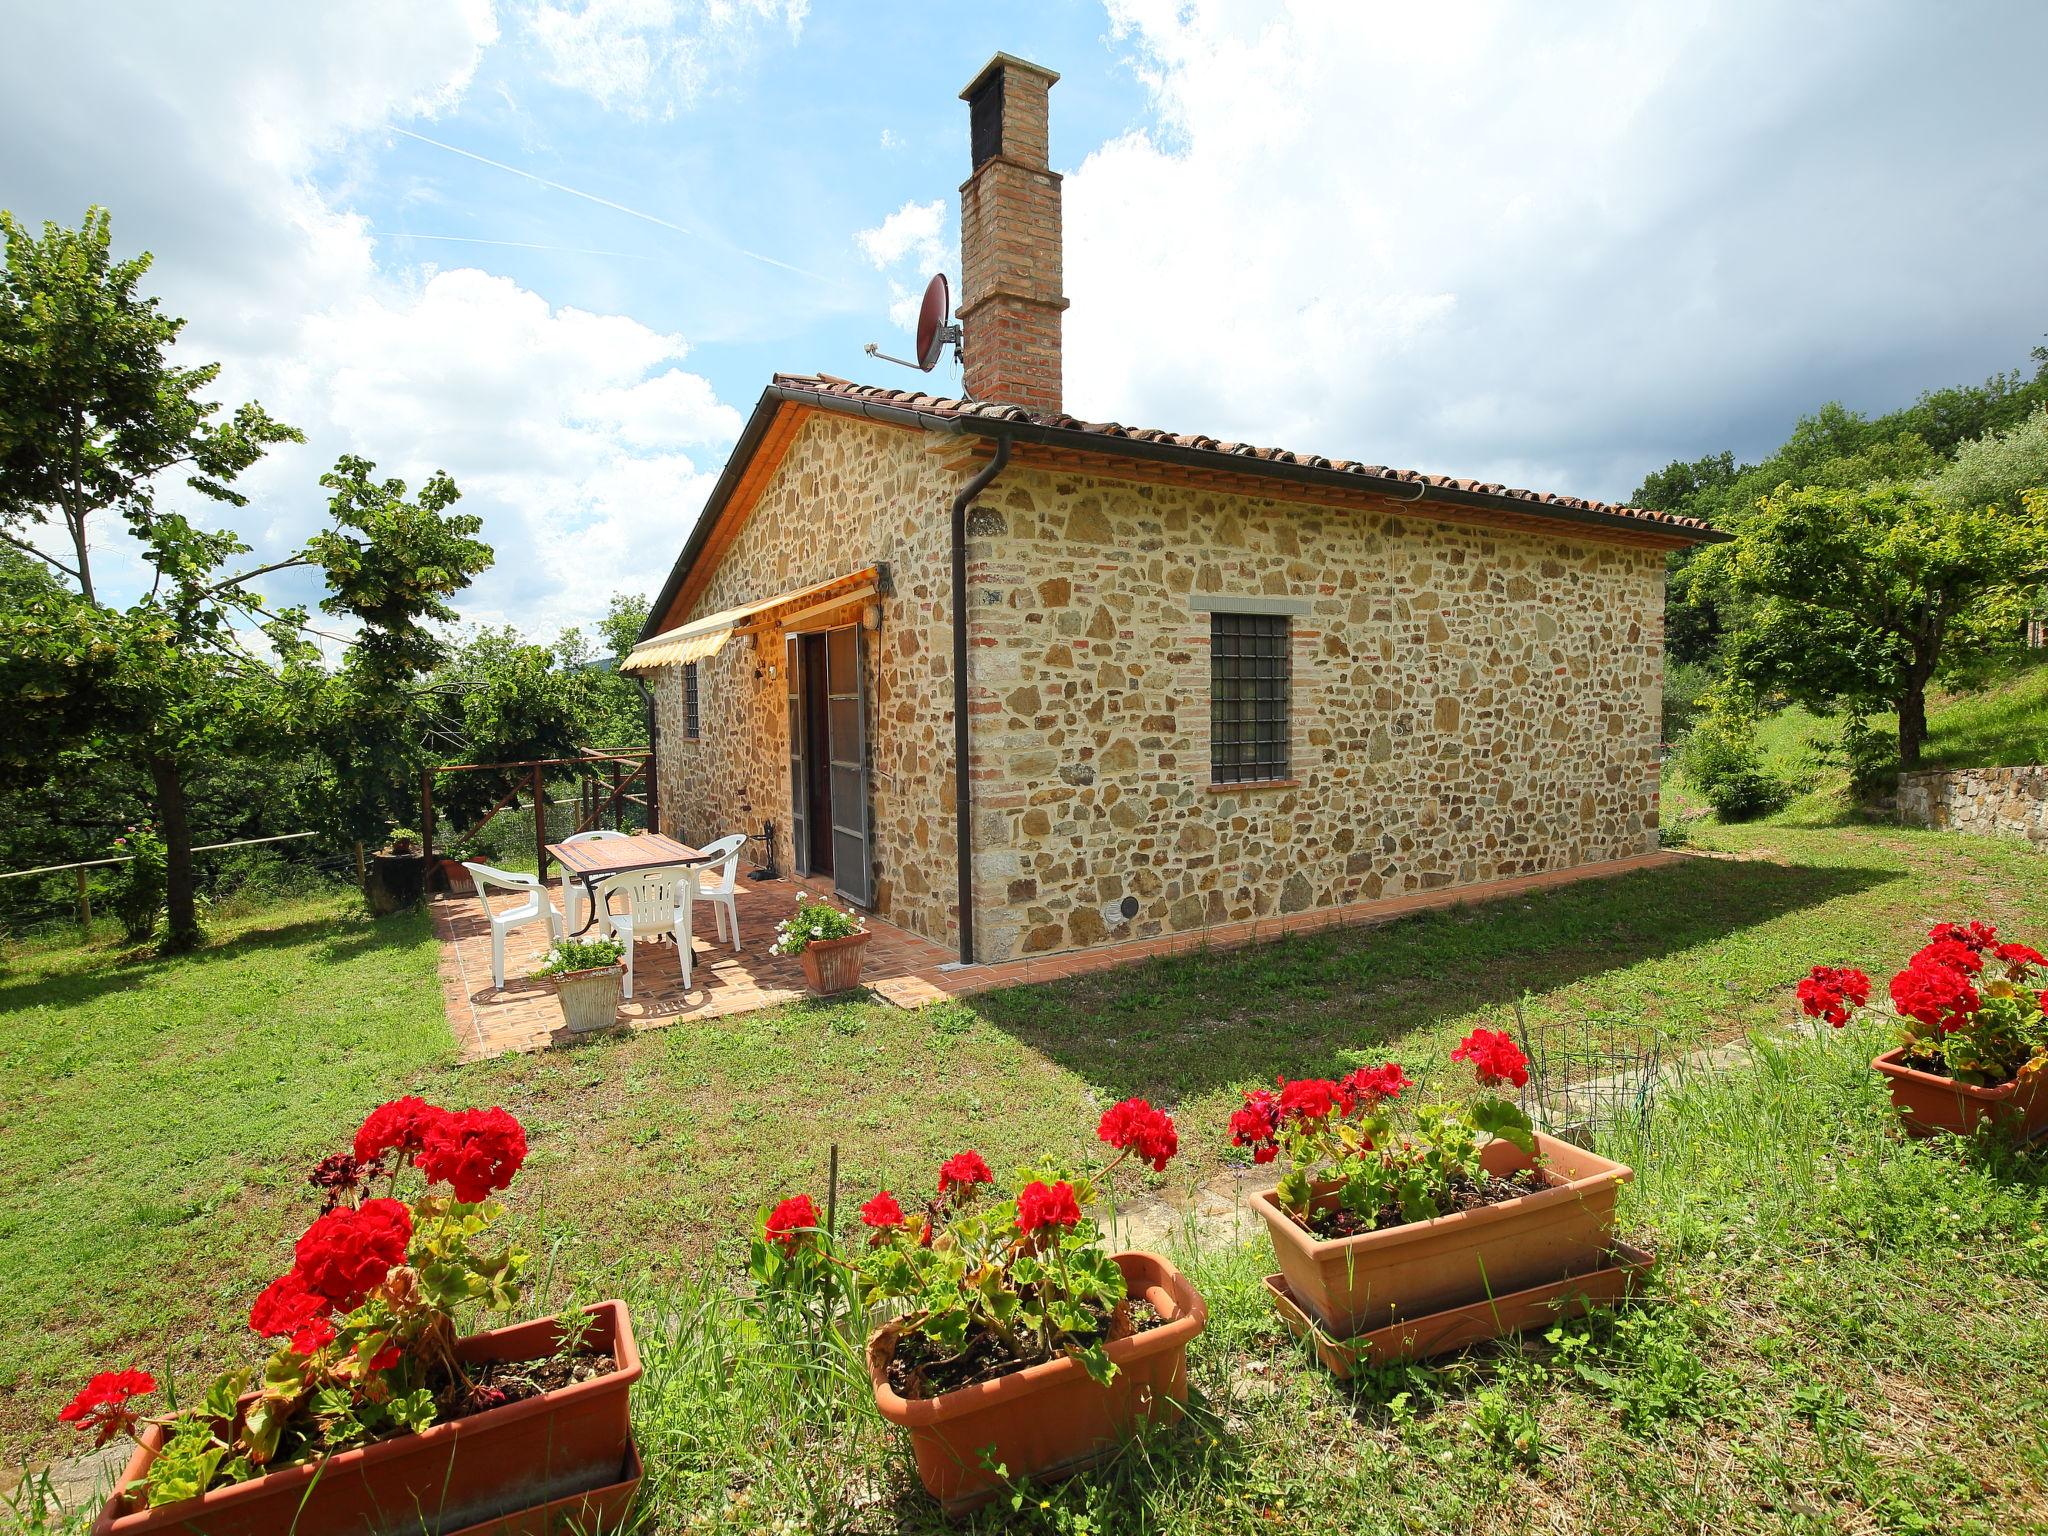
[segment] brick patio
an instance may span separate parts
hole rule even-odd
[[[1370,902],[997,964],[946,969],[954,954],[943,946],[871,917],[863,983],[881,999],[902,1007],[917,1007],[945,997],[1094,973],[1162,956],[1233,947],[1327,928],[1371,925],[1462,903],[1475,904],[1676,863],[1688,855],[1662,851],[1579,868]],[[806,995],[801,963],[769,953],[775,927],[791,910],[800,889],[831,895],[823,884],[781,881],[741,885],[741,953],[713,944],[710,910],[698,913],[692,986],[685,994],[674,947],[668,942],[644,944],[636,958],[635,997],[621,1008],[621,1023],[638,1030],[713,1019],[776,1006]],[[491,986],[489,930],[475,895],[433,897],[430,908],[441,947],[439,969],[450,1026],[466,1060],[563,1043],[568,1037],[551,986],[525,979],[547,949],[544,925],[532,923],[508,934],[505,990]]]

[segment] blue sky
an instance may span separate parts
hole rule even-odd
[[[189,354],[223,361],[226,398],[257,397],[310,436],[247,477],[254,504],[234,522],[271,558],[319,523],[318,473],[346,450],[410,478],[448,468],[500,556],[463,604],[469,620],[512,623],[540,638],[599,613],[611,591],[657,587],[760,388],[777,368],[904,384],[917,376],[862,356],[865,341],[902,351],[901,305],[936,265],[957,270],[957,189],[968,165],[961,88],[998,47],[1054,67],[1053,162],[1066,175],[1067,403],[1073,412],[1581,494],[1624,498],[1649,468],[1726,447],[1754,457],[1823,399],[1875,410],[2022,362],[2048,324],[2048,94],[2039,90],[2048,6],[2010,3],[1414,5],[1225,0],[966,5],[784,0],[374,0],[346,6],[108,4],[89,8],[0,0],[0,204],[33,221],[109,205],[119,246],[156,252],[155,287],[189,323]],[[133,591],[139,569],[110,529],[96,558],[109,589]]]

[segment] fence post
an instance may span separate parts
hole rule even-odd
[[[76,871],[76,878],[80,916],[81,927],[89,928],[92,921],[92,914],[86,869],[82,867]]]
[[[422,854],[423,864],[430,869],[433,862],[434,824],[435,817],[432,801],[433,769],[422,769],[421,778],[421,790],[422,808],[421,816]]]
[[[365,851],[364,843],[360,840],[356,840],[354,844],[354,854],[358,885],[364,884],[366,880]]]
[[[532,767],[532,788],[537,862],[536,867],[537,876],[544,883],[547,875],[546,826],[546,814],[544,776],[541,766],[537,763]]]

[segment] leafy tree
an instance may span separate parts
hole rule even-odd
[[[182,326],[136,292],[149,258],[110,263],[106,215],[95,210],[76,234],[51,227],[35,242],[7,221],[9,264],[0,319],[0,517],[16,528],[60,518],[74,535],[73,565],[10,533],[7,539],[77,586],[44,575],[34,588],[11,566],[12,597],[0,617],[0,783],[25,784],[45,778],[52,753],[86,747],[142,773],[165,849],[166,947],[185,948],[198,939],[189,794],[193,779],[230,757],[282,757],[304,745],[308,720],[329,730],[345,717],[364,741],[398,709],[404,682],[441,653],[429,624],[455,616],[445,600],[491,562],[476,518],[451,514],[455,485],[436,475],[412,502],[400,480],[373,481],[367,461],[345,456],[326,477],[331,524],[290,557],[228,573],[251,549],[230,530],[205,530],[156,504],[157,477],[187,465],[193,486],[214,500],[242,504],[231,482],[273,443],[299,437],[253,405],[242,406],[224,427],[208,422],[217,407],[194,398],[216,369],[171,369],[165,354]],[[304,609],[269,609],[252,584],[265,574],[297,567],[318,568],[327,580],[323,611],[358,623],[349,662],[337,676],[320,665]],[[102,604],[90,581],[88,518],[110,507],[120,512],[155,576],[149,592],[125,609]]]
[[[236,506],[247,503],[232,482],[274,443],[304,440],[297,430],[274,421],[256,404],[242,405],[225,423],[211,420],[221,407],[199,397],[218,377],[219,364],[175,368],[168,355],[185,322],[162,315],[157,300],[138,291],[152,260],[147,254],[117,263],[110,255],[110,216],[94,207],[75,231],[47,222],[40,240],[0,209],[8,261],[0,301],[0,538],[71,578],[89,601],[95,597],[88,526],[96,513],[114,511],[145,539],[154,523],[155,482],[168,471],[186,469],[185,483],[205,498]],[[60,521],[72,541],[69,563],[39,547],[28,535],[33,526]]]
[[[1915,767],[1926,732],[1925,687],[1959,650],[2008,628],[2048,569],[2048,528],[2037,505],[2017,515],[1993,507],[1952,508],[1919,489],[1889,486],[1874,489],[1784,488],[1764,499],[1740,535],[1729,561],[1734,590],[1758,601],[1748,626],[1732,639],[1730,671],[1753,689],[1778,691],[1820,712],[1897,710],[1900,764]]]
[[[1989,432],[1959,446],[1950,462],[1931,477],[1928,488],[1935,497],[1952,508],[1995,506],[2012,513],[2020,511],[2022,493],[2029,488],[2048,486],[2048,405],[2006,430]]]

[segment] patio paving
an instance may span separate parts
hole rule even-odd
[[[951,996],[1094,973],[1162,956],[1233,947],[1327,928],[1371,925],[1462,903],[1474,904],[1675,863],[1692,855],[1662,851],[1595,865],[1417,894],[993,964],[949,968],[954,951],[871,916],[862,984],[885,1001],[910,1009]],[[741,882],[741,950],[714,944],[711,912],[705,908],[697,918],[692,985],[684,991],[675,947],[667,941],[642,945],[636,958],[635,997],[621,1006],[621,1025],[638,1030],[713,1019],[773,1007],[807,995],[800,961],[769,953],[776,925],[793,909],[798,891],[831,896],[823,882]],[[491,984],[489,930],[477,896],[466,894],[431,898],[430,908],[441,947],[439,969],[450,1026],[465,1059],[472,1060],[568,1042],[552,986],[526,978],[547,950],[544,925],[533,923],[508,933],[505,989]]]

